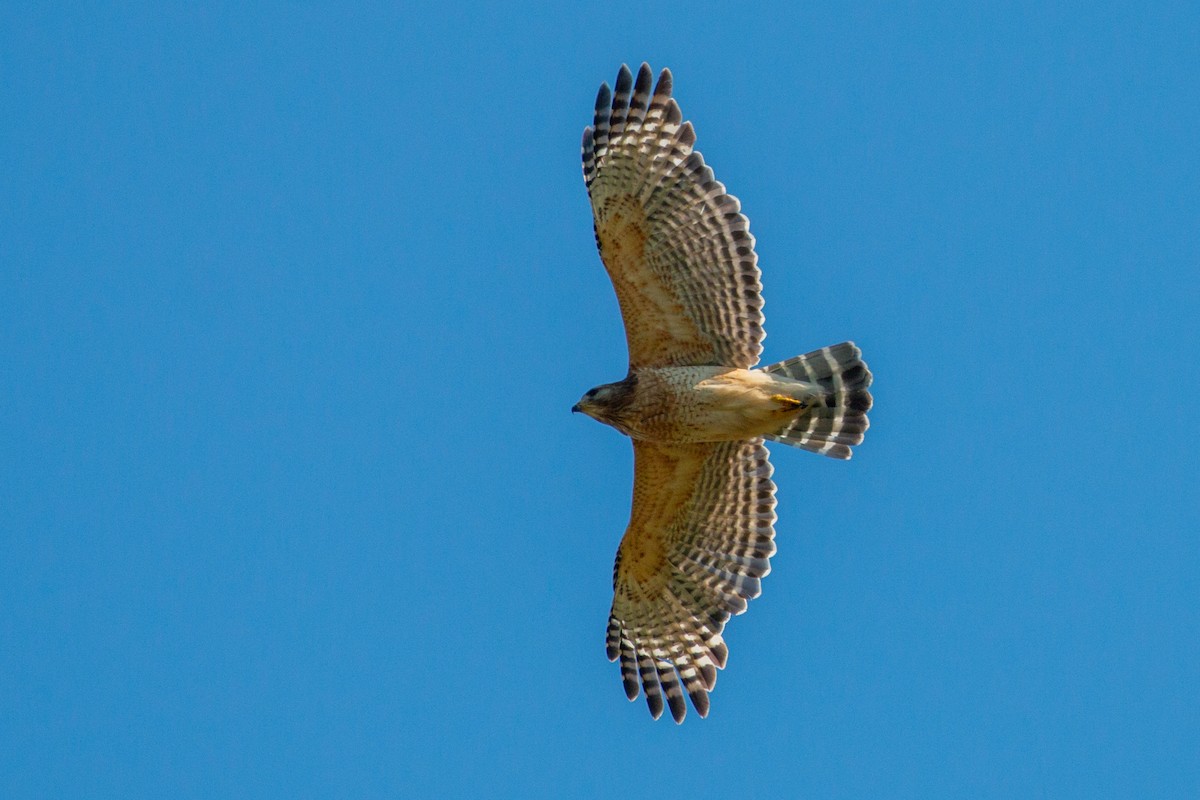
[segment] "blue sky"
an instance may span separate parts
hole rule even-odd
[[[0,797],[18,798],[791,796],[830,798],[1195,797],[1200,791],[1200,480],[1194,403],[1200,391],[1200,13],[1192,4],[767,4],[619,2],[598,5],[320,4],[89,5],[0,10],[0,509]],[[849,464],[776,448],[779,551],[761,597],[727,629],[731,655],[706,720],[651,722],[643,703],[628,704],[603,650],[613,554],[628,515],[631,448],[616,432],[568,411],[585,388],[624,376],[626,352],[615,300],[595,252],[577,151],[598,84],[641,60],[674,70],[677,97],[707,160],[749,214],[765,278],[768,362],[849,338],[859,342],[876,377],[871,433]]]

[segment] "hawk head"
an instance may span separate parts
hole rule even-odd
[[[627,432],[621,421],[630,408],[633,402],[637,380],[636,375],[629,375],[622,381],[601,385],[591,389],[572,408],[572,412],[581,412],[601,422]]]

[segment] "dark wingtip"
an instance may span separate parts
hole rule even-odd
[[[673,86],[673,76],[669,68],[664,68],[660,71],[656,87],[656,93],[667,94],[671,93]]]
[[[597,95],[595,106],[596,110],[607,109],[611,101],[611,90],[607,82],[603,82],[599,88]]]
[[[723,668],[727,665],[728,655],[728,647],[723,641],[709,647],[718,668]]]
[[[662,716],[664,709],[663,699],[660,694],[647,691],[646,696],[647,704],[651,715],[653,719],[657,720]]]
[[[633,80],[633,75],[629,68],[626,64],[622,64],[619,70],[614,90],[616,96],[629,91],[632,86]]]
[[[653,74],[650,65],[646,62],[642,62],[639,68],[637,76],[637,83],[645,86],[648,90],[653,78]]]
[[[678,141],[685,146],[694,146],[696,139],[696,135],[693,127],[690,121],[683,122],[677,135]],[[688,156],[688,162],[689,168],[694,169],[700,168],[703,164],[702,159],[696,160],[691,157],[697,154],[693,153]]]

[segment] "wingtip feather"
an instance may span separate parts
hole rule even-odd
[[[599,88],[595,104],[595,109],[597,113],[608,110],[612,97],[610,86],[607,82],[602,82]]]
[[[659,74],[655,90],[655,95],[670,95],[673,89],[673,74],[669,68],[663,68]]]

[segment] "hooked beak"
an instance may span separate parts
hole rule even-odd
[[[579,404],[574,404],[571,409],[572,413],[577,413],[581,412],[582,409],[580,408]]]

